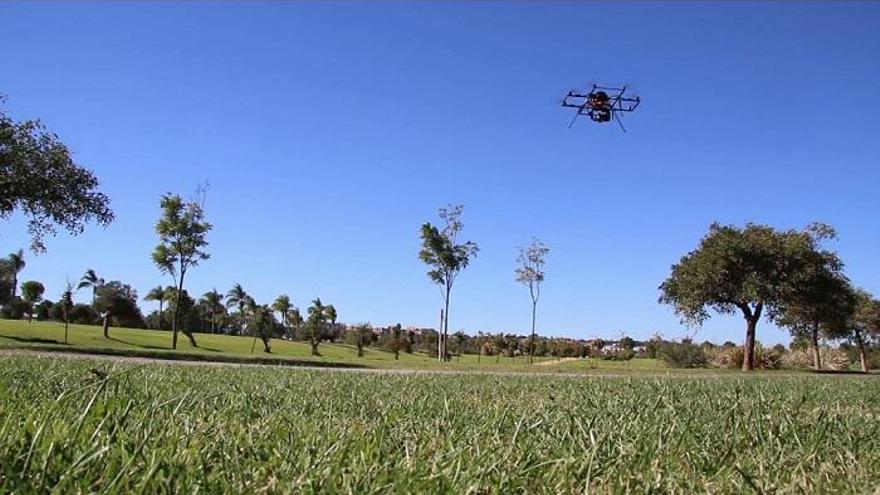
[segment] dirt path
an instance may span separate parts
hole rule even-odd
[[[542,361],[534,364],[539,366],[543,366],[554,365],[572,361],[576,361],[580,358],[572,357],[564,357],[566,358],[561,358],[553,360],[546,361]]]

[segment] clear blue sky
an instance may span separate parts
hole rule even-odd
[[[631,3],[287,3],[0,3],[4,45],[0,62],[0,92],[8,94],[7,110],[17,118],[42,118],[101,179],[118,218],[108,229],[90,228],[85,235],[50,238],[47,254],[29,256],[23,278],[45,281],[50,299],[58,297],[66,276],[75,281],[90,266],[105,278],[128,281],[142,293],[166,280],[150,263],[159,196],[167,191],[189,194],[200,181],[210,179],[211,259],[190,273],[187,286],[193,295],[239,282],[262,303],[285,291],[303,308],[315,295],[337,306],[342,321],[436,325],[441,299],[417,258],[419,226],[448,202],[466,204],[464,237],[478,242],[482,251],[454,288],[451,328],[527,332],[528,292],[514,282],[515,247],[536,234],[552,246],[538,324],[543,333],[578,337],[631,335],[643,339],[657,330],[672,338],[687,334],[669,308],[657,304],[658,288],[673,262],[695,246],[712,221],[740,224],[751,221],[798,228],[813,220],[831,222],[840,232],[838,248],[855,283],[880,294],[880,199],[880,122],[880,3]],[[629,84],[645,99],[642,107],[626,121],[629,133],[581,122],[567,130],[571,114],[556,106],[563,93],[590,83]],[[741,341],[745,328],[740,317],[712,317],[695,338]],[[0,248],[9,251],[28,245],[23,222],[18,216],[0,226]],[[763,323],[758,337],[765,342],[788,342],[787,334]]]

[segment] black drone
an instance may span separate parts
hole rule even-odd
[[[569,128],[573,125],[578,116],[585,115],[595,122],[600,123],[606,123],[614,120],[619,124],[622,130],[626,132],[621,121],[620,112],[632,112],[638,107],[641,101],[638,96],[625,97],[626,86],[619,88],[601,87],[594,84],[589,92],[585,94],[569,91],[560,104],[564,107],[577,108],[577,112],[570,123]]]

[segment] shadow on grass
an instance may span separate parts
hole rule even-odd
[[[163,350],[170,350],[170,347],[166,347],[149,345],[139,344],[121,339],[116,338],[111,336],[106,338],[112,341],[144,349]]]
[[[23,343],[41,344],[60,345],[64,346],[69,345],[62,342],[54,339],[50,339],[31,337],[24,337],[12,336],[0,335],[0,337]]]
[[[827,375],[859,375],[868,376],[874,373],[870,372],[865,372],[858,370],[810,370],[810,373],[814,374]]]
[[[31,351],[58,352],[68,354],[96,355],[141,358],[169,361],[183,361],[194,362],[286,366],[297,367],[332,368],[341,369],[366,369],[370,367],[364,365],[338,362],[329,362],[266,357],[243,357],[228,355],[214,355],[182,352],[165,349],[161,351],[149,350],[78,347],[69,347],[62,343],[51,342],[40,346],[19,346],[9,345],[0,347],[21,349]]]

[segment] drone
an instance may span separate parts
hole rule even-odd
[[[594,84],[589,92],[584,94],[573,91],[569,91],[562,101],[561,106],[579,109],[567,127],[571,128],[577,118],[582,115],[589,117],[592,121],[599,123],[607,123],[613,120],[617,122],[623,132],[627,132],[621,121],[621,112],[633,112],[639,105],[641,101],[638,96],[624,96],[626,86],[619,88],[598,86]]]

